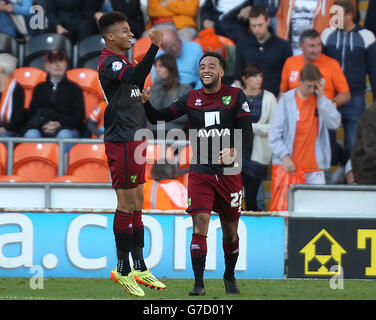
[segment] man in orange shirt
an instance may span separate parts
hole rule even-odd
[[[289,57],[286,61],[282,70],[280,90],[281,94],[289,90],[299,87],[299,74],[304,65],[308,63],[314,63],[319,69],[325,82],[324,91],[325,95],[338,107],[339,107],[351,99],[350,90],[346,78],[339,63],[334,59],[322,54],[322,46],[319,32],[312,29],[310,29],[303,32],[300,38],[300,46],[303,52],[301,55]],[[336,130],[330,130],[329,132],[331,144],[332,162],[333,165],[337,164],[337,154],[338,146],[336,142]],[[326,171],[327,183],[331,183],[331,173],[329,169]]]
[[[298,88],[290,90],[281,97],[274,115],[268,138],[270,148],[273,154],[272,161],[273,165],[282,165],[287,172],[295,173],[298,167],[304,171],[307,184],[325,184],[324,170],[330,167],[330,144],[329,140],[328,129],[337,129],[340,122],[340,115],[331,100],[326,97],[324,90],[324,84],[323,77],[316,65],[309,63],[304,66],[299,74],[299,84]]]
[[[282,93],[291,89],[299,87],[299,75],[301,70],[305,64],[310,63],[317,65],[325,81],[324,91],[327,97],[335,103],[337,107],[342,105],[350,99],[350,93],[348,83],[339,63],[334,59],[322,54],[322,46],[320,34],[312,28],[303,32],[300,38],[300,46],[303,53],[297,56],[292,56],[287,59],[282,70],[280,90]]]

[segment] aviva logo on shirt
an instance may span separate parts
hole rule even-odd
[[[131,92],[131,97],[137,97],[141,96],[140,90],[138,89],[132,89]]]
[[[232,100],[232,96],[222,96],[222,100],[223,104],[228,105],[230,104]]]

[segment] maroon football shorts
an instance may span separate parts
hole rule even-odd
[[[190,171],[188,181],[188,205],[187,212],[193,215],[199,213],[206,213],[211,214],[212,211],[218,213],[221,218],[228,221],[233,221],[239,219],[241,212],[242,190],[242,183],[241,174],[233,175],[211,175],[195,171]]]
[[[105,151],[108,158],[108,162],[111,175],[113,188],[134,188],[145,182],[146,146],[148,141],[143,141],[112,142],[105,142]]]

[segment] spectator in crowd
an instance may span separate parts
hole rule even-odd
[[[368,7],[366,13],[365,21],[364,24],[365,28],[366,28],[372,31],[376,37],[376,18],[375,20],[376,14],[376,1],[369,0],[368,3]]]
[[[275,34],[276,32],[276,27],[277,19],[276,14],[279,8],[281,0],[253,0],[253,4],[254,6],[259,5],[264,7],[267,9],[270,19],[270,26]]]
[[[236,50],[235,83],[236,86],[240,87],[241,71],[247,63],[255,63],[260,65],[263,70],[263,88],[271,92],[276,96],[278,96],[282,69],[286,59],[292,55],[291,46],[288,41],[282,39],[276,36],[269,30],[270,18],[265,8],[260,6],[253,6],[250,13],[249,22],[252,31],[249,35],[237,43]]]
[[[157,29],[171,29],[176,30],[180,39],[184,41],[191,41],[197,37],[197,24],[196,20],[199,9],[199,0],[171,0],[167,1],[163,0],[148,0],[148,4],[147,11],[149,19],[146,29],[152,28]]]
[[[179,77],[181,83],[186,84],[190,84],[194,88],[201,88],[202,85],[199,78],[198,69],[193,66],[198,66],[198,62],[201,57],[203,53],[201,46],[197,43],[189,41],[182,41],[175,30],[167,29],[163,31],[163,39],[161,47],[163,49],[158,51],[157,57],[165,53],[168,53],[175,57],[178,69]],[[153,68],[152,76],[153,82],[156,77],[155,68]]]
[[[284,39],[291,40],[294,55],[301,54],[301,48],[299,42],[300,36],[302,32],[308,29],[314,29],[320,33],[326,28],[329,27],[331,18],[330,10],[333,5],[335,0],[281,0],[279,9],[276,15],[277,17],[277,35]],[[356,0],[353,0],[355,5]]]
[[[48,21],[48,25],[47,32],[57,33],[65,36],[75,43],[93,34],[93,27],[90,19],[85,17],[84,10],[85,0],[48,0],[46,3],[46,13]]]
[[[164,54],[156,57],[154,64],[156,72],[156,77],[151,88],[150,101],[158,110],[169,106],[176,99],[188,93],[193,88],[187,84],[181,84],[179,81],[179,76],[175,57],[169,54]],[[188,119],[186,115],[184,116],[169,122],[165,123],[165,130],[168,131],[172,129],[179,129],[185,131],[187,134],[187,123]],[[151,129],[156,137],[157,127],[149,122],[149,129]]]
[[[341,115],[342,123],[344,130],[344,138],[345,160],[349,158],[355,139],[357,123],[365,108],[366,102],[365,103],[366,77],[369,74],[374,101],[376,98],[376,44],[375,35],[370,31],[361,27],[354,23],[355,13],[355,7],[352,0],[336,0],[334,4],[343,8],[344,15],[343,24],[343,29],[331,27],[324,30],[321,35],[323,46],[323,52],[330,57],[336,59],[340,64],[349,84],[351,95],[351,99],[339,108]],[[345,161],[341,169],[344,172]]]
[[[195,41],[201,45],[203,52],[215,52],[219,54],[225,58],[226,62],[226,67],[224,76],[222,79],[223,83],[230,85],[234,82],[235,64],[235,53],[236,47],[234,42],[230,39],[223,36],[216,35],[214,28],[205,28],[198,33],[198,37]]]
[[[103,14],[107,12],[114,11],[118,11],[124,13],[127,17],[133,34],[136,39],[141,37],[145,29],[145,22],[142,10],[141,9],[140,0],[130,0],[126,1],[122,0],[86,0],[85,2],[84,11],[85,15],[89,20],[96,33],[100,32],[99,31],[97,25],[98,21]]]
[[[86,120],[86,125],[93,138],[98,138],[103,139],[104,137],[104,115],[107,105],[106,101],[101,101],[103,102],[100,102],[96,109],[95,108]]]
[[[249,100],[253,133],[253,144],[243,151],[242,170],[243,186],[245,193],[244,197],[246,210],[256,211],[260,211],[265,208],[260,208],[257,204],[257,196],[259,192],[263,197],[263,185],[260,183],[267,178],[269,165],[272,157],[271,151],[268,145],[268,136],[272,119],[277,103],[275,96],[271,92],[262,89],[263,73],[261,67],[256,64],[248,64],[242,71],[241,77],[243,90]]]
[[[330,145],[328,129],[337,129],[340,123],[340,115],[331,99],[326,97],[324,87],[324,79],[317,66],[311,63],[307,63],[300,71],[299,82],[299,86],[284,93],[278,103],[272,122],[269,134],[269,145],[273,153],[272,160],[273,165],[282,165],[287,172],[295,173],[298,167],[304,170],[307,184],[325,184],[325,176],[323,170],[330,168]]]
[[[322,45],[319,33],[311,28],[303,32],[300,38],[300,45],[303,53],[300,55],[294,56],[287,59],[282,71],[280,89],[282,93],[297,87],[300,85],[299,80],[299,75],[300,71],[306,63],[313,63],[318,67],[325,81],[325,85],[324,89],[326,97],[332,100],[332,101],[338,108],[351,99],[350,98],[350,90],[345,76],[338,61],[329,57],[322,53]],[[338,161],[342,163],[346,163],[343,154],[340,160],[339,158],[339,147],[336,140],[336,130],[330,130],[330,135],[332,158],[332,165],[337,165]],[[332,183],[331,169],[326,170],[326,179],[327,183]]]
[[[66,78],[66,72],[68,63],[64,52],[56,50],[47,52],[46,56],[45,69],[48,73],[47,80],[37,85],[34,90],[29,109],[28,115],[27,130],[23,137],[30,138],[52,137],[61,138],[78,138],[83,125],[85,114],[84,103],[82,89],[76,84]],[[65,151],[69,151],[71,146],[67,145]]]
[[[366,109],[359,120],[353,150],[352,148],[351,158],[352,170],[355,183],[365,185],[376,185],[376,103],[374,102],[371,106]]]
[[[13,137],[19,134],[24,124],[25,117],[24,110],[24,91],[22,87],[13,76],[13,73],[17,65],[17,58],[7,53],[1,53],[0,56],[0,137]]]
[[[215,1],[211,0],[206,0],[201,7],[201,16],[200,14],[202,28],[215,28],[216,33],[227,37],[231,39],[235,42],[237,42],[243,37],[248,35],[248,19],[253,1],[237,0],[230,1],[226,0],[219,0]]]
[[[352,168],[351,159],[349,159],[346,164],[345,169],[345,180],[346,184],[350,185],[352,184],[356,184],[355,179],[354,181],[354,176]]]
[[[26,39],[30,37],[27,27],[26,23],[27,19],[30,14],[29,10],[33,3],[33,0],[2,0],[0,3],[0,33],[4,33],[9,35],[14,38],[24,38]]]

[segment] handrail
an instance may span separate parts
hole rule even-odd
[[[93,144],[103,144],[103,139],[87,138],[74,138],[70,139],[58,138],[31,138],[14,137],[10,138],[0,138],[0,142],[7,144],[7,148],[8,152],[7,157],[7,175],[13,175],[13,166],[14,150],[15,144],[20,143],[57,143],[59,146],[59,157],[58,172],[58,176],[63,176],[66,170],[64,163],[64,145],[67,144],[90,143]],[[185,145],[190,144],[189,140],[168,140],[154,139],[152,140],[148,140],[148,144],[163,144],[165,148],[167,144],[168,145],[175,144],[180,145]]]

